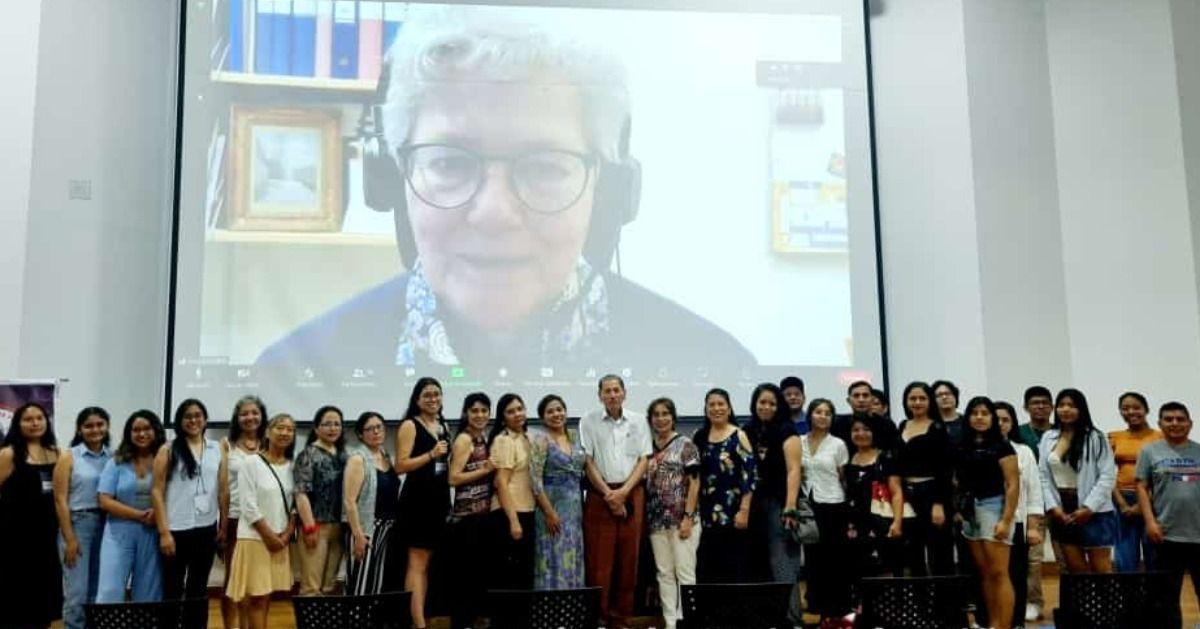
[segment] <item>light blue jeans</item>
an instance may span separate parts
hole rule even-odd
[[[131,584],[132,602],[156,602],[162,599],[162,573],[158,534],[155,528],[128,521],[118,522],[110,521],[105,528],[101,545],[99,585],[96,599],[97,603],[124,603],[126,583]]]
[[[85,629],[84,605],[95,602],[99,580],[101,539],[105,518],[104,514],[98,510],[71,511],[71,521],[79,546],[79,550],[75,565],[70,567],[63,563],[63,588],[64,598],[63,617],[65,629]],[[60,560],[65,549],[65,543],[60,534]]]

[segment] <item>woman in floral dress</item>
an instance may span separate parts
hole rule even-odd
[[[582,525],[582,498],[581,483],[584,473],[585,455],[577,435],[566,428],[566,407],[561,397],[551,394],[540,400],[537,410],[545,430],[530,433],[532,486],[538,506],[536,514],[534,590],[574,589],[584,587],[584,555]]]
[[[700,514],[703,531],[697,553],[697,582],[702,583],[744,583],[750,580],[747,557],[750,549],[748,529],[751,501],[757,482],[756,464],[749,437],[736,425],[728,393],[722,389],[712,389],[705,397],[705,424],[693,438],[701,454]]]

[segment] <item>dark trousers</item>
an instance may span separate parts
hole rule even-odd
[[[451,565],[457,567],[453,575],[453,594],[448,601],[451,618],[451,629],[462,629],[472,627],[476,618],[484,614],[485,593],[487,586],[488,570],[479,564],[488,557],[489,539],[492,535],[488,529],[491,524],[488,513],[457,518],[450,526],[448,553]]]
[[[905,520],[903,533],[904,541],[905,566],[912,576],[949,575],[954,573],[952,529],[952,514],[949,506],[943,503],[946,519],[942,526],[934,526],[931,520],[931,511],[937,495],[936,480],[914,483],[905,482],[904,487],[904,498],[913,507],[917,517]]]
[[[1027,600],[1027,585],[1029,565],[1028,558],[1028,546],[1024,522],[1014,522],[1013,544],[1010,550],[1009,575],[1014,590],[1014,610],[1013,617],[1014,625],[1019,625],[1024,617]]]
[[[696,573],[697,583],[708,584],[748,583],[752,581],[752,568],[748,560],[751,550],[751,535],[749,529],[738,529],[732,526],[706,526],[702,532],[697,550],[696,565]]]
[[[808,562],[807,596],[808,608],[824,617],[839,617],[849,613],[851,608],[850,575],[849,571],[853,557],[847,544],[848,512],[845,503],[827,504],[813,502],[812,506],[819,531],[819,541],[815,544],[805,545],[805,552]]]
[[[171,557],[162,557],[163,596],[164,600],[206,598],[208,579],[216,553],[216,524],[210,526],[182,531],[172,531],[172,536],[175,542],[175,555]]]
[[[629,493],[624,517],[614,516],[599,493],[588,491],[584,507],[585,573],[587,586],[601,588],[600,614],[607,627],[628,622],[634,611],[640,544],[642,539],[645,507],[645,490],[639,485]]]
[[[1180,606],[1184,573],[1187,572],[1191,577],[1196,598],[1200,602],[1200,543],[1187,543],[1164,541],[1155,551],[1155,569],[1172,574],[1171,596],[1175,598],[1175,604],[1170,606],[1172,617],[1171,627],[1182,627],[1182,620]]]
[[[521,540],[513,540],[508,519],[503,509],[491,512],[494,559],[489,584],[490,589],[521,590],[529,590],[533,589],[535,537],[535,521],[534,512],[516,512],[522,531]]]

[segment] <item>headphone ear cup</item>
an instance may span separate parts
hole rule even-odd
[[[416,257],[416,246],[407,211],[407,205],[405,193],[405,181],[398,164],[387,148],[384,140],[379,137],[373,137],[364,142],[363,159],[363,185],[364,201],[367,206],[378,212],[393,212],[397,243],[402,258],[401,263],[410,268]]]
[[[605,271],[609,270],[618,244],[622,227],[636,218],[640,200],[641,178],[641,165],[636,159],[627,158],[621,163],[601,162],[597,170],[593,207],[589,229],[583,250],[583,256],[594,269]]]

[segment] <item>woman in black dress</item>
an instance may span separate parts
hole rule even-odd
[[[449,448],[449,433],[442,415],[442,387],[436,379],[423,376],[415,385],[396,437],[396,473],[407,475],[400,496],[400,527],[402,538],[408,547],[405,589],[411,592],[411,610],[414,628],[425,628],[425,605],[428,589],[429,562],[445,531],[450,504],[447,459]]]
[[[0,543],[4,544],[4,568],[0,570],[0,608],[3,612],[0,627],[47,627],[61,616],[63,599],[61,570],[57,550],[58,527],[54,501],[52,475],[59,453],[49,415],[41,405],[30,403],[17,408],[0,453]]]

